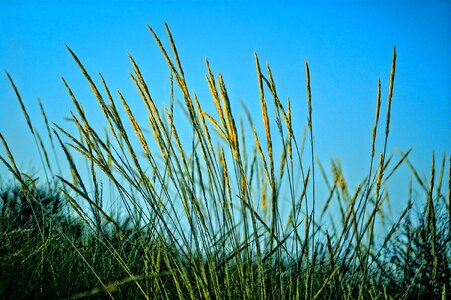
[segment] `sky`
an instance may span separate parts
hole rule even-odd
[[[18,87],[35,126],[43,126],[36,98],[41,98],[50,120],[61,124],[73,109],[71,101],[60,79],[63,75],[86,108],[96,110],[98,105],[85,80],[65,47],[65,43],[74,51],[97,82],[97,72],[102,72],[112,90],[119,89],[129,98],[139,100],[128,74],[133,70],[126,54],[131,53],[140,67],[160,108],[168,103],[169,85],[169,70],[146,24],[152,26],[166,44],[164,22],[168,23],[176,43],[189,85],[209,112],[213,113],[214,109],[205,79],[206,72],[205,59],[209,60],[214,73],[223,74],[232,103],[232,110],[241,115],[239,100],[244,101],[254,114],[254,120],[260,121],[260,107],[254,53],[258,53],[261,64],[271,64],[280,98],[285,103],[290,96],[296,129],[301,136],[307,121],[304,61],[308,61],[310,69],[313,109],[314,138],[316,155],[327,168],[331,159],[339,159],[346,177],[354,189],[368,171],[378,78],[382,84],[382,108],[380,133],[383,131],[393,46],[397,48],[397,61],[388,152],[398,157],[397,150],[406,151],[413,146],[410,158],[421,174],[429,177],[432,152],[440,159],[445,151],[449,157],[451,146],[451,1],[287,1],[129,1],[30,1],[0,1],[0,68],[9,72]],[[24,169],[40,168],[34,144],[7,76],[3,72],[0,76],[0,131],[9,143],[14,155]],[[404,165],[393,180],[395,196],[406,190],[411,173]]]

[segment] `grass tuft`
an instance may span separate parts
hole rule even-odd
[[[313,104],[309,63],[305,62],[307,101],[307,123],[304,131],[294,127],[293,120],[302,115],[288,99],[286,103],[279,98],[272,70],[268,63],[263,74],[257,53],[255,59],[263,133],[259,129],[247,107],[243,104],[244,120],[235,111],[222,75],[214,73],[206,59],[206,80],[215,112],[204,111],[206,99],[199,99],[188,85],[172,33],[165,23],[168,48],[152,28],[148,27],[168,66],[170,74],[170,103],[159,108],[135,59],[129,54],[132,72],[129,77],[146,109],[142,112],[134,104],[133,97],[119,91],[113,93],[101,73],[99,88],[72,48],[66,47],[83,75],[99,105],[98,118],[103,118],[104,128],[98,131],[64,77],[62,81],[75,108],[67,114],[71,125],[52,123],[47,117],[43,102],[38,100],[47,135],[42,135],[34,125],[12,77],[6,72],[41,158],[42,169],[34,173],[19,167],[7,141],[0,132],[2,148],[0,159],[8,171],[0,186],[0,299],[11,299],[303,299],[445,299],[450,297],[451,259],[451,160],[444,154],[440,164],[432,154],[430,181],[423,180],[409,159],[410,149],[396,157],[387,153],[391,119],[396,65],[396,47],[393,51],[383,148],[377,148],[382,86],[379,79],[374,123],[371,133],[368,174],[354,188],[337,160],[333,160],[329,171],[315,158]],[[408,186],[409,197],[401,214],[392,217],[387,181],[405,164],[413,174]],[[181,109],[174,107],[176,95],[182,95]],[[442,188],[446,174],[448,162],[448,190]],[[327,197],[323,200],[315,191],[325,189]],[[302,157],[307,144],[310,151],[308,160]],[[323,187],[315,172],[318,167],[324,183]],[[379,151],[379,164],[373,163]]]

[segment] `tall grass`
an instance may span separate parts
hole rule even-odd
[[[255,59],[261,107],[261,120],[256,121],[244,106],[248,126],[232,112],[232,104],[222,74],[215,75],[206,60],[206,80],[216,112],[204,111],[205,99],[200,100],[188,85],[171,31],[165,26],[170,46],[165,46],[153,29],[149,29],[169,67],[171,88],[169,107],[159,108],[135,59],[129,55],[132,68],[131,79],[146,109],[146,121],[141,120],[130,100],[119,91],[112,93],[101,73],[97,84],[71,48],[66,47],[91,88],[105,122],[106,132],[96,129],[68,82],[61,78],[76,110],[70,112],[70,120],[75,129],[55,123],[50,127],[43,105],[39,102],[50,146],[46,146],[32,121],[12,77],[7,73],[39,152],[45,179],[19,169],[4,137],[0,134],[4,152],[0,157],[14,181],[2,182],[0,298],[48,298],[241,299],[386,299],[390,298],[417,299],[428,297],[445,299],[450,293],[451,258],[450,239],[451,210],[450,183],[446,192],[442,187],[447,162],[444,154],[437,177],[434,155],[429,183],[422,180],[408,158],[409,150],[396,159],[387,152],[396,66],[396,48],[393,52],[383,144],[377,163],[376,141],[380,124],[381,84],[379,79],[368,172],[354,191],[350,189],[338,162],[333,161],[329,177],[320,162],[315,161],[314,136],[314,91],[311,91],[309,65],[305,62],[307,101],[307,131],[300,135],[292,125],[293,113],[290,99],[285,104],[280,100],[270,66],[263,70],[256,54]],[[384,210],[388,200],[386,182],[402,164],[410,167],[414,178],[424,193],[424,204],[414,204],[419,199],[406,199],[405,211],[390,225],[383,240],[377,240],[378,222],[386,217]],[[317,199],[318,169],[328,191],[328,199]],[[175,103],[176,93],[181,95],[185,119],[180,119]],[[412,217],[412,208],[420,209],[423,205],[426,214]],[[61,163],[57,157],[57,148],[65,158]],[[275,121],[270,119],[269,109],[274,110]],[[258,132],[258,123],[263,124],[264,132]],[[247,132],[253,132],[253,138],[249,141]],[[310,152],[304,159],[304,149]]]

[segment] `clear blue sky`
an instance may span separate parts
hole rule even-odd
[[[47,1],[46,5],[30,1],[0,1],[0,68],[8,71],[14,79],[30,112],[33,124],[43,124],[35,97],[41,97],[51,120],[61,123],[73,106],[60,80],[63,75],[86,107],[98,105],[64,45],[69,44],[96,80],[98,70],[103,73],[112,90],[119,89],[129,98],[139,99],[127,75],[132,70],[126,53],[131,53],[139,64],[160,107],[168,100],[168,69],[146,25],[151,25],[165,42],[164,21],[169,24],[178,48],[188,81],[206,107],[212,103],[205,80],[206,69],[204,59],[208,58],[215,72],[219,71],[224,75],[235,111],[239,114],[239,98],[256,108],[255,120],[260,116],[257,82],[253,54],[257,51],[261,62],[271,64],[280,96],[285,102],[289,95],[300,134],[306,122],[306,102],[304,60],[308,60],[310,66],[313,98],[315,142],[318,156],[327,167],[331,158],[339,158],[348,179],[355,185],[367,173],[378,77],[382,79],[383,125],[393,46],[396,45],[398,54],[389,151],[413,149],[411,159],[421,172],[428,175],[433,150],[440,158],[444,151],[449,155],[451,146],[451,1],[388,1],[381,5],[376,1],[328,2],[321,4],[289,2],[191,1],[139,1],[126,5],[118,1]],[[6,76],[2,74],[0,78],[0,129],[24,168],[38,168],[40,164],[33,151],[34,144]],[[400,175],[401,188],[406,191],[409,172],[405,166]]]

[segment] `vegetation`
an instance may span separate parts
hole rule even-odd
[[[159,109],[135,60],[130,56],[133,72],[130,76],[147,110],[147,121],[139,121],[125,97],[119,91],[113,96],[103,76],[99,74],[101,84],[96,84],[72,50],[68,49],[91,87],[105,121],[106,133],[96,129],[66,80],[62,80],[74,104],[75,112],[70,112],[70,129],[54,123],[51,129],[41,102],[42,115],[47,127],[48,147],[32,122],[18,90],[9,74],[9,78],[41,157],[42,164],[41,177],[19,169],[4,137],[0,134],[3,150],[0,159],[9,171],[8,180],[1,183],[0,262],[0,298],[9,299],[33,298],[206,299],[444,299],[450,296],[451,260],[451,214],[450,181],[447,190],[442,189],[447,161],[445,155],[438,168],[433,154],[430,180],[426,182],[420,177],[408,158],[410,150],[396,158],[387,152],[396,61],[396,48],[393,53],[384,132],[380,132],[381,84],[379,80],[368,173],[355,190],[350,189],[338,163],[333,161],[330,177],[315,157],[313,138],[314,128],[309,66],[305,63],[308,108],[307,129],[301,137],[293,126],[290,99],[284,105],[279,98],[270,66],[264,72],[255,54],[264,134],[244,106],[248,126],[234,114],[223,77],[214,75],[207,60],[207,82],[216,110],[216,117],[202,109],[202,103],[187,85],[183,69],[171,33],[166,25],[170,48],[165,47],[153,29],[149,28],[170,68],[171,91],[169,108]],[[386,182],[401,165],[410,166],[413,175],[405,210],[385,231],[379,228],[389,200]],[[329,193],[328,199],[317,199],[318,170]],[[177,92],[181,94],[183,118],[174,107]],[[376,142],[378,136],[383,138],[383,149],[377,155]],[[60,162],[56,159],[57,148],[66,159]],[[420,196],[414,196],[414,182],[420,189]],[[61,165],[71,172],[55,171]],[[186,139],[187,127],[192,132],[191,139]],[[274,119],[270,119],[269,106],[274,110]],[[378,232],[386,232],[381,240]],[[249,142],[248,131],[254,136]]]

